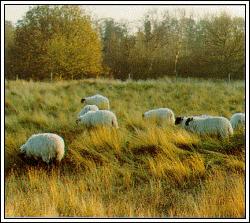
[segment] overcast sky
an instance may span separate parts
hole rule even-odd
[[[142,17],[148,10],[155,9],[159,11],[163,11],[167,9],[184,8],[189,12],[193,12],[197,16],[201,16],[207,13],[216,13],[224,10],[228,11],[231,15],[244,17],[245,10],[245,6],[227,5],[221,6],[217,5],[201,6],[196,6],[192,5],[188,6],[175,6],[171,5],[151,6],[153,5],[148,6],[144,5],[135,6],[131,5],[129,6],[125,6],[103,5],[105,6],[92,5],[86,6],[81,6],[85,9],[90,13],[96,18],[100,19],[101,18],[105,18],[109,17],[113,18],[118,21],[122,20],[126,20],[130,22],[136,21],[142,18]],[[5,5],[5,20],[11,21],[15,23],[24,16],[27,11],[31,6],[25,5]]]

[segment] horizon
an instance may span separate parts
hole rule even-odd
[[[226,11],[234,17],[241,17],[245,18],[245,5],[240,6],[236,5],[227,5],[223,6],[219,5],[213,5],[215,4],[200,6],[202,5],[182,5],[174,6],[170,4],[170,5],[135,5],[85,5],[81,7],[87,12],[85,13],[89,14],[92,18],[98,19],[97,20],[105,18],[112,18],[116,21],[125,21],[129,23],[132,23],[140,21],[146,13],[150,11],[155,10],[161,13],[167,10],[172,10],[174,11],[180,9],[185,9],[187,12],[187,14],[191,14],[195,17],[202,17],[206,15],[213,14],[217,14],[223,11]],[[16,26],[17,21],[22,19],[22,18],[26,13],[30,7],[35,6],[34,5],[5,5],[5,20],[10,21]]]

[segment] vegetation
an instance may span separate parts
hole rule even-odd
[[[10,61],[6,67],[6,77],[10,79],[22,78],[26,79],[41,80],[53,78],[60,79],[80,79],[86,77],[109,76],[119,79],[145,79],[158,78],[167,75],[172,76],[214,78],[245,79],[245,58],[244,53],[245,37],[245,23],[244,18],[232,16],[225,12],[219,14],[205,16],[201,18],[197,18],[183,10],[173,11],[168,10],[161,14],[154,12],[148,12],[142,19],[139,25],[134,28],[135,32],[131,32],[127,23],[119,23],[111,19],[103,19],[99,21],[92,20],[77,6],[47,6],[35,6],[28,11],[12,32],[8,32],[10,25],[8,21],[6,25],[6,39],[12,39],[14,31],[14,43],[5,46],[11,51],[6,56],[6,61]]]
[[[102,36],[104,49],[104,62],[110,67],[114,77],[126,79],[129,76],[135,79],[157,78],[165,74],[177,76],[185,76],[227,78],[230,73],[231,78],[241,79],[244,78],[244,22],[243,18],[233,18],[225,12],[218,15],[213,15],[198,19],[186,14],[185,9],[174,13],[167,11],[162,15],[156,12],[149,12],[145,17],[143,23],[135,34],[130,34],[126,25],[117,23],[111,19],[104,20],[102,27],[103,32]]]
[[[99,79],[89,79],[78,81],[38,82],[20,80],[16,81],[5,80],[5,209],[7,217],[28,216],[56,217],[60,216],[97,217],[194,217],[245,218],[245,133],[240,129],[228,140],[221,141],[217,138],[203,137],[190,133],[178,127],[162,127],[142,120],[142,113],[149,109],[160,107],[170,107],[176,115],[201,114],[222,115],[228,118],[235,112],[244,111],[244,83],[240,81],[234,81],[227,83],[220,81],[189,79],[173,79],[166,78],[158,80],[136,81],[121,82],[117,80]],[[49,166],[29,160],[20,160],[17,154],[20,146],[33,134],[40,132],[53,132],[62,136],[66,142],[67,150],[66,156],[58,166]],[[83,96],[90,95],[100,93],[110,98],[111,108],[117,116],[120,128],[116,130],[104,128],[89,130],[75,124],[76,115],[82,107],[80,100]]]
[[[14,52],[10,52],[13,50],[14,42],[14,35],[15,29],[13,25],[10,21],[5,21],[5,56],[5,73],[7,77],[11,77],[11,76],[13,72],[13,62],[11,60],[11,56],[12,56]]]
[[[12,78],[16,78],[16,74],[20,78],[27,79],[31,78],[34,80],[54,78],[55,79],[83,77],[82,74],[94,77],[98,76],[101,70],[101,49],[100,40],[97,33],[92,26],[89,18],[81,10],[79,6],[53,6],[45,5],[31,8],[23,19],[18,22],[15,31],[14,44],[11,56],[13,67]]]

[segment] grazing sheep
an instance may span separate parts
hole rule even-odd
[[[230,120],[230,122],[234,130],[235,130],[241,127],[245,127],[245,114],[243,113],[237,113],[233,114]]]
[[[168,124],[173,125],[175,121],[175,117],[173,111],[171,109],[167,108],[160,108],[156,109],[150,110],[143,114],[143,118],[147,120],[154,120],[159,124]]]
[[[176,117],[175,121],[175,125],[182,124],[180,125],[184,128],[186,128],[186,125],[185,124],[188,118],[188,117],[181,117]],[[189,117],[190,118],[192,118],[196,120],[198,119],[211,118],[215,116],[207,115],[196,115],[194,116]],[[191,120],[189,118],[189,121],[188,122]]]
[[[105,97],[99,94],[92,96],[83,98],[81,99],[81,103],[84,103],[86,105],[94,105],[99,106],[97,107],[101,110],[108,110],[110,109],[109,102],[108,98]]]
[[[97,106],[95,105],[87,105],[83,107],[83,108],[79,113],[77,117],[79,117],[90,111],[95,111],[99,110]]]
[[[177,117],[175,121],[175,124],[181,124],[182,127],[191,132],[200,134],[201,135],[215,135],[219,136],[223,138],[227,138],[233,134],[233,129],[229,120],[223,117],[218,117],[214,116],[214,117],[201,118],[193,117]]]
[[[63,158],[65,151],[65,146],[63,138],[56,134],[50,133],[42,133],[38,134],[35,134],[30,137],[25,144],[24,144],[20,147],[20,151],[21,155],[23,155],[27,157],[32,157],[37,160],[37,159],[41,159],[48,164],[49,164],[49,162],[55,159],[55,160],[59,162]]]
[[[87,127],[107,126],[111,126],[117,128],[118,128],[118,124],[116,116],[114,113],[108,110],[100,110],[96,111],[90,111],[79,117],[76,121],[77,125],[79,123],[84,125]]]

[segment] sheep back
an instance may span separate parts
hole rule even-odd
[[[154,120],[160,124],[165,123],[173,125],[175,122],[175,116],[172,110],[168,108],[159,108],[157,109],[149,110],[143,114],[144,119],[150,120]]]
[[[109,102],[108,98],[98,94],[93,96],[83,98],[81,101],[82,102],[86,105],[94,105],[99,106],[97,107],[101,110],[108,110],[110,109]]]
[[[114,113],[108,110],[100,110],[96,111],[90,111],[82,116],[79,117],[78,122],[86,126],[87,127],[107,126],[112,126],[118,128],[118,124],[116,116]]]
[[[79,112],[77,117],[79,117],[90,111],[96,111],[100,109],[95,105],[87,105],[85,106],[84,106],[80,112]]]

